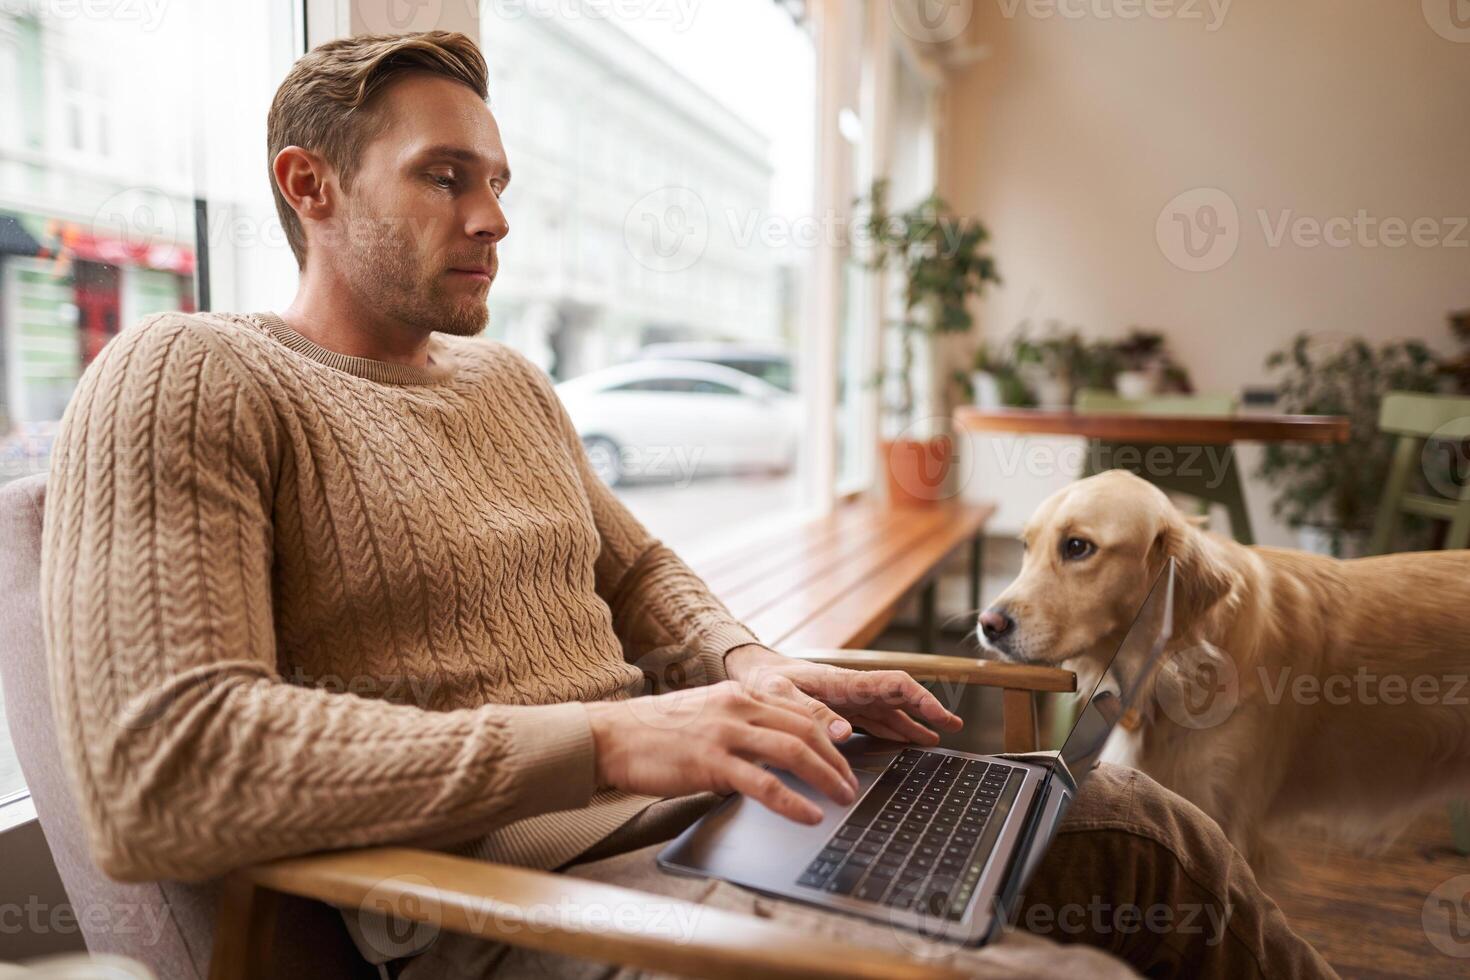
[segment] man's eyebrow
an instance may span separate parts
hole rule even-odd
[[[487,158],[476,152],[467,148],[450,144],[437,144],[427,147],[415,154],[415,158],[446,158],[453,159],[468,163],[485,163]],[[500,168],[501,174],[508,183],[512,175],[508,164],[502,164]]]

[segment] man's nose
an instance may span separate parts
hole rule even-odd
[[[469,202],[469,210],[465,217],[467,235],[485,241],[498,243],[508,235],[509,229],[508,220],[503,208],[492,192],[488,192]]]
[[[985,638],[993,641],[1007,634],[1014,627],[1014,621],[1002,611],[994,607],[983,612],[979,618],[980,626]]]

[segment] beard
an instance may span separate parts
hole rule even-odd
[[[436,262],[426,271],[411,234],[411,222],[387,220],[374,216],[365,219],[361,226],[378,229],[376,233],[354,244],[345,257],[345,273],[354,292],[371,308],[425,333],[433,331],[467,337],[479,335],[488,325],[489,311],[482,295],[450,284],[445,272],[455,264],[450,261]],[[473,264],[484,257],[476,255],[464,264]]]

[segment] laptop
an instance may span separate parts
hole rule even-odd
[[[719,878],[768,894],[891,924],[934,937],[974,945],[989,941],[1014,912],[1018,897],[1049,846],[1057,825],[1158,665],[1171,632],[1175,563],[1168,559],[1120,645],[1099,676],[1060,751],[1001,757],[909,745],[856,734],[839,746],[860,783],[858,800],[841,806],[788,772],[772,769],[788,785],[817,804],[825,816],[819,825],[798,825],[743,796],[731,796],[666,846],[658,857],[660,867],[669,872]]]

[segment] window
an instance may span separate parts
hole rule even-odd
[[[490,102],[516,176],[514,198],[506,203],[512,231],[500,250],[502,272],[489,296],[491,334],[526,353],[561,383],[597,374],[638,358],[650,345],[718,345],[719,353],[671,350],[660,355],[737,368],[789,391],[808,324],[803,306],[815,244],[799,235],[812,213],[815,51],[808,31],[772,0],[741,0],[701,5],[685,19],[673,7],[630,11],[618,5],[509,5],[482,1],[480,37],[493,73]],[[599,452],[635,457],[687,453],[700,462],[692,480],[619,479],[613,489],[650,530],[681,553],[719,549],[705,516],[714,499],[729,519],[728,541],[751,535],[751,522],[797,515],[803,503],[800,411],[775,410],[738,383],[690,378],[615,382],[615,391],[692,395],[685,417],[670,419],[653,399],[588,397],[586,385],[561,389],[574,423]],[[772,466],[770,446],[790,447]],[[748,52],[761,51],[760,70],[753,72]]]
[[[742,393],[735,388],[715,382],[704,380],[693,381],[690,391],[699,394],[709,394],[729,396],[737,396]]]
[[[270,97],[301,47],[291,0],[254,4],[110,5],[0,4],[0,483],[46,470],[59,420],[83,370],[116,332],[152,312],[200,309],[213,293],[213,308],[254,309],[289,300],[296,271],[275,220],[264,160],[263,124]],[[0,704],[0,802],[24,791]],[[198,273],[207,251],[211,281],[200,283]],[[195,233],[201,218],[206,226],[203,240]]]

